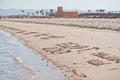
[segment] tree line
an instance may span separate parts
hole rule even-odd
[[[94,11],[97,13],[106,13],[104,12],[108,13],[120,13],[120,11],[109,11],[105,12],[107,11],[104,9],[98,9]],[[88,13],[91,13],[93,11],[91,10],[87,10]]]
[[[38,11],[38,10],[34,12],[30,13],[31,12],[26,12],[25,10],[21,10],[23,16],[27,16],[26,15],[29,17],[51,17],[55,15],[53,8],[52,10],[51,8],[49,12],[44,10],[43,8],[42,10]]]

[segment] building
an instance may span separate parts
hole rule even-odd
[[[73,18],[77,18],[78,16],[78,12],[65,12],[63,11],[63,7],[58,7],[56,15],[56,17],[62,17]]]

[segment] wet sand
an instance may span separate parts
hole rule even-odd
[[[66,26],[62,25],[42,24],[15,22],[4,21],[0,21],[0,28],[5,30],[9,32],[23,40],[29,47],[35,50],[43,56],[52,62],[58,67],[65,70],[71,74],[67,75],[64,76],[66,76],[66,80],[119,80],[120,78],[120,44],[120,32],[118,31],[104,30],[103,28],[102,30],[90,28],[82,28]]]

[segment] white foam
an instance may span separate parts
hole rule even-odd
[[[19,64],[21,64],[21,66],[25,68],[29,71],[30,71],[33,76],[32,75],[32,80],[34,80],[38,73],[36,70],[31,67],[30,67],[23,63],[23,61],[21,57],[15,57],[15,61]]]
[[[22,57],[17,57],[15,58],[18,63],[22,63],[23,62],[21,58]]]

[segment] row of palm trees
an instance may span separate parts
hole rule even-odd
[[[105,9],[98,9],[94,12],[101,13],[102,13],[106,12]],[[120,13],[120,11],[108,11],[108,13]],[[90,12],[89,13],[93,11],[89,10],[86,12]]]
[[[105,12],[105,9],[97,9],[96,11],[97,13],[101,13]],[[91,12],[91,10],[88,10],[88,12]]]
[[[37,11],[33,13],[28,12],[25,14],[25,10],[21,10],[21,11],[24,17],[26,14],[27,16],[31,16],[35,17],[33,16],[40,17],[47,17],[55,15],[54,14],[54,10],[52,9],[51,8],[49,12],[45,11],[43,9],[39,11]]]

